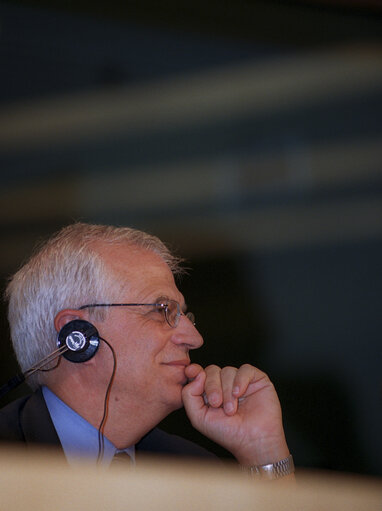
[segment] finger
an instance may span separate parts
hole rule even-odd
[[[235,414],[237,410],[238,402],[237,397],[233,395],[233,387],[235,379],[238,369],[233,367],[228,366],[221,369],[221,380],[223,395],[223,406],[224,410],[227,415],[231,415]]]
[[[205,379],[206,377],[205,373],[202,369],[202,371],[199,371],[197,375],[186,384],[183,388],[186,394],[193,398],[198,397],[203,398],[204,390]]]
[[[217,408],[221,406],[223,402],[223,395],[221,381],[221,368],[215,365],[209,365],[205,370],[206,375],[205,386],[204,391],[205,389],[206,398],[209,405],[215,408]]]
[[[247,390],[249,385],[255,381],[256,375],[256,369],[254,366],[247,364],[243,364],[237,371],[234,378],[232,386],[232,395],[238,398],[244,395]]]
[[[198,364],[192,363],[194,364],[191,364],[185,368],[185,373],[186,377],[190,380],[192,380],[203,370],[202,366],[201,366]]]
[[[194,425],[198,422],[198,417],[203,411],[206,407],[203,397],[204,391],[204,387],[206,375],[204,371],[201,371],[192,381],[183,387],[182,392],[182,398],[184,407],[187,414],[192,424]]]

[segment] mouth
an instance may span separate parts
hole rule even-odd
[[[186,367],[190,364],[190,360],[186,359],[181,359],[183,360],[176,360],[162,363],[165,365],[177,367],[181,367],[185,368]]]
[[[185,368],[190,364],[190,360],[186,359],[181,359],[183,360],[176,360],[163,363],[162,365],[166,366],[168,368],[172,368],[168,370],[176,377],[177,383],[182,385],[183,387],[187,382],[187,378],[185,374]]]

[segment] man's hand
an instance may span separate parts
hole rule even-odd
[[[267,375],[251,365],[245,364],[238,369],[233,367],[222,368],[212,365],[204,369],[196,364],[192,364],[186,368],[186,375],[190,381],[183,389],[183,401],[186,412],[193,426],[203,434],[228,450],[235,456],[239,463],[246,466],[273,463],[285,458],[289,455],[282,424],[281,407],[274,387]]]

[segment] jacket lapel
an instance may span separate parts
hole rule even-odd
[[[24,435],[25,442],[28,444],[37,444],[49,446],[61,447],[60,441],[55,429],[43,397],[41,389],[39,389],[28,399],[20,413],[20,425]]]

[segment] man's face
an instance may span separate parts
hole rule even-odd
[[[165,321],[163,313],[149,306],[137,307],[109,307],[105,321],[95,323],[100,335],[114,347],[117,361],[117,370],[112,393],[112,398],[115,402],[119,400],[150,409],[156,406],[168,413],[182,406],[181,391],[186,381],[184,369],[190,363],[189,350],[200,347],[203,343],[203,339],[188,318],[182,315],[177,327],[173,328]],[[176,300],[185,313],[184,298],[177,288],[172,273],[166,263],[156,253],[136,247],[132,248],[120,245],[115,247],[99,248],[99,252],[116,279],[114,303],[156,303],[164,298]],[[111,355],[108,349],[103,347],[104,361],[111,360]],[[108,379],[111,365],[105,363],[104,379]]]

